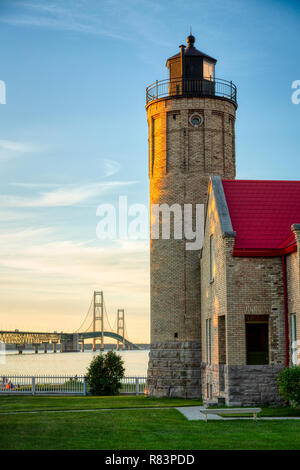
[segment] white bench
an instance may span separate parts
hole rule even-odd
[[[219,415],[219,414],[226,415],[230,415],[239,414],[237,415],[244,414],[253,414],[253,419],[256,420],[257,418],[257,414],[261,412],[261,408],[224,408],[218,409],[214,408],[216,409],[202,409],[201,408],[200,413],[204,414],[204,419],[206,423],[207,421],[207,416],[208,414],[212,414]]]

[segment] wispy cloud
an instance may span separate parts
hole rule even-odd
[[[27,213],[29,212],[24,213],[24,211],[6,210],[0,210],[0,225],[6,224],[8,223],[19,222],[25,219],[28,219],[33,216]]]
[[[56,183],[33,183],[15,182],[11,182],[10,181],[9,186],[24,188],[29,189],[39,189],[50,188],[59,187],[60,185]]]
[[[103,35],[107,37],[124,40],[129,39],[123,34],[121,34],[114,30],[114,25],[106,26],[104,21],[98,15],[88,14],[84,13],[85,7],[84,2],[77,2],[75,6],[73,2],[64,2],[65,7],[61,7],[56,1],[50,1],[46,3],[39,1],[37,2],[19,2],[14,5],[20,8],[12,14],[0,17],[0,22],[15,25],[36,27],[54,29],[64,31],[70,31],[95,35]]]
[[[100,277],[106,284],[110,283],[114,284],[119,283],[126,285],[130,284],[130,277],[123,277],[121,273],[133,271],[137,273],[144,263],[148,263],[148,243],[144,241],[118,241],[110,242],[104,245],[90,245],[90,242],[82,241],[76,242],[71,240],[57,241],[50,241],[56,235],[51,227],[42,227],[40,228],[30,228],[17,232],[0,231],[0,251],[1,255],[0,266],[21,269],[27,271],[34,271],[38,273],[62,275],[69,279],[76,278],[83,280],[95,279],[96,284]],[[137,276],[134,282],[138,284],[144,281]],[[63,257],[64,263],[59,262]],[[116,277],[116,270],[119,275]],[[101,270],[98,269],[101,264]]]
[[[14,245],[15,243],[24,242],[28,240],[32,241],[37,238],[39,239],[44,236],[50,234],[53,230],[49,227],[43,227],[39,228],[29,228],[20,230],[12,231],[6,231],[4,230],[0,231],[0,244],[3,246],[7,245],[8,246]]]
[[[19,157],[29,152],[33,152],[35,149],[33,146],[27,143],[20,142],[0,139],[0,160],[6,160]]]
[[[81,185],[69,185],[61,186],[49,191],[42,191],[32,197],[28,197],[9,195],[0,195],[0,206],[7,207],[29,207],[33,208],[44,207],[60,207],[73,206],[103,194],[120,187],[134,184],[136,182],[130,182],[112,181],[110,182],[92,183]]]
[[[163,19],[166,14],[167,6],[160,2],[149,0],[110,0],[79,0],[75,2],[71,0],[60,1],[56,0],[44,0],[15,2],[11,1],[14,8],[11,13],[0,16],[0,22],[16,26],[21,26],[87,34],[137,43],[137,36],[151,43],[172,46],[169,42],[164,40],[165,23]],[[153,30],[162,31],[161,38],[153,34]]]

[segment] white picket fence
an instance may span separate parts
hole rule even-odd
[[[0,394],[29,395],[88,395],[88,386],[85,376],[80,376],[46,375],[40,376],[18,375],[8,375],[4,376],[0,376]],[[145,393],[146,383],[146,377],[125,377],[121,380],[122,384],[120,394],[130,394],[141,395]]]
[[[146,386],[146,382],[147,378],[145,377],[124,377],[121,382],[122,382],[122,387],[120,393],[123,394],[128,394],[143,395],[145,394]]]

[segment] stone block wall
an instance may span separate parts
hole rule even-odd
[[[201,396],[201,346],[200,342],[172,342],[152,343],[149,358],[147,386],[149,394],[156,397],[174,397],[195,398]]]
[[[244,406],[267,405],[281,405],[284,403],[279,393],[278,389],[277,378],[280,372],[285,367],[282,365],[249,365],[239,366],[225,365],[225,377],[226,403],[230,406]]]

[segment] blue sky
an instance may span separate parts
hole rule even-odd
[[[292,82],[299,79],[300,47],[299,34],[300,6],[298,1],[260,0],[192,0],[188,2],[181,0],[76,0],[0,0],[1,80],[5,81],[7,89],[7,104],[0,106],[0,214],[1,218],[0,241],[0,328],[42,328],[74,330],[78,326],[88,306],[93,289],[103,289],[112,321],[118,307],[124,307],[128,315],[127,326],[131,340],[147,341],[149,337],[149,302],[148,243],[143,241],[106,243],[96,238],[96,207],[102,203],[115,203],[119,195],[127,195],[130,203],[148,203],[147,154],[147,129],[145,107],[145,87],[157,79],[167,78],[166,59],[179,51],[178,46],[184,43],[191,24],[196,38],[196,47],[218,59],[215,76],[233,81],[238,87],[238,108],[236,130],[237,160],[237,177],[242,178],[271,179],[300,179],[300,142],[299,137],[300,105],[291,104]]]

